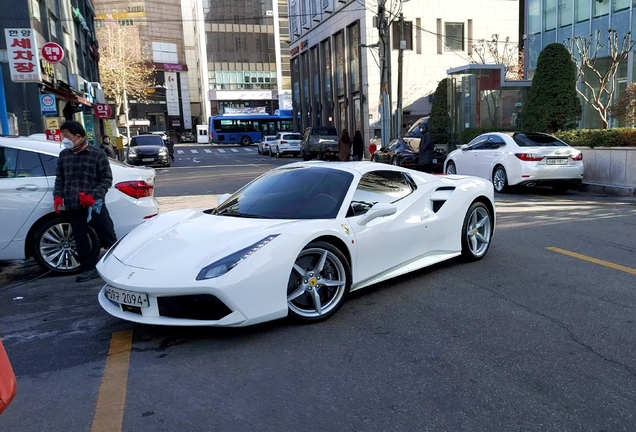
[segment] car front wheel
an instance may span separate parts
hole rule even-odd
[[[308,323],[322,321],[332,316],[341,308],[350,289],[352,277],[349,262],[339,249],[328,243],[320,241],[316,241],[309,244],[301,251],[293,266],[288,282],[287,293],[288,308],[290,316],[300,321]]]
[[[487,252],[491,243],[492,233],[492,216],[490,211],[486,205],[481,202],[474,202],[467,212],[464,221],[462,229],[462,254],[464,258],[470,261],[475,261],[481,259]]]
[[[451,175],[457,174],[457,172],[455,164],[452,162],[448,162],[447,166],[446,167],[446,174]]]
[[[503,166],[498,166],[494,169],[492,180],[495,191],[499,193],[503,193],[508,186],[507,175],[506,171]]]
[[[77,254],[75,241],[70,223],[65,217],[57,217],[44,223],[38,228],[33,237],[32,250],[35,261],[45,270],[60,274],[70,274],[80,272],[80,264]],[[89,239],[93,254],[97,257],[100,251],[100,246],[99,239],[95,231],[89,225],[88,230]]]

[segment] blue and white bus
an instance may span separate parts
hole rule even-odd
[[[268,135],[276,135],[277,132],[284,131],[293,131],[293,118],[291,112],[280,111],[274,115],[260,114],[231,114],[212,116],[209,119],[209,142],[220,144],[239,144],[245,146],[260,142],[263,136]]]

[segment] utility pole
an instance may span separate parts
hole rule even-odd
[[[385,6],[388,0],[379,0],[378,7],[379,52],[381,64],[380,95],[380,103],[382,147],[385,147],[393,136],[392,106],[391,97],[391,74],[390,76],[391,60],[390,31],[390,24],[387,18]]]
[[[398,70],[397,108],[396,113],[396,125],[395,138],[400,138],[402,133],[403,117],[403,52],[406,47],[406,43],[404,33],[404,16],[400,12],[399,21],[400,39],[399,43]]]
[[[7,112],[6,100],[4,86],[2,70],[2,66],[0,63],[0,129],[2,134],[8,135],[9,133],[8,113]],[[18,131],[15,131],[16,136],[18,133]]]

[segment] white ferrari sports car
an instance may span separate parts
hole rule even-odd
[[[272,170],[257,178],[232,195],[221,195],[217,208],[181,210],[161,214],[138,227],[112,247],[98,263],[97,269],[106,283],[98,295],[101,306],[111,315],[127,320],[147,324],[193,326],[247,326],[288,316],[307,322],[324,320],[337,312],[350,292],[461,255],[470,260],[480,260],[488,251],[495,228],[494,188],[489,180],[464,176],[435,176],[399,167],[367,162],[330,162],[315,161],[289,164]]]

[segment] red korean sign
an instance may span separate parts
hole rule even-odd
[[[61,62],[64,58],[64,51],[62,47],[58,44],[54,42],[48,42],[43,45],[41,50],[42,58],[50,63],[57,63]]]
[[[95,106],[95,110],[96,114],[99,119],[107,119],[111,117],[112,115],[112,111],[111,107],[107,104],[96,104]]]
[[[49,140],[59,142],[63,141],[62,140],[61,131],[57,129],[47,129],[45,132],[46,136],[46,139]]]
[[[14,82],[41,82],[42,80],[34,29],[26,28],[20,29],[5,29],[5,35],[11,80]]]

